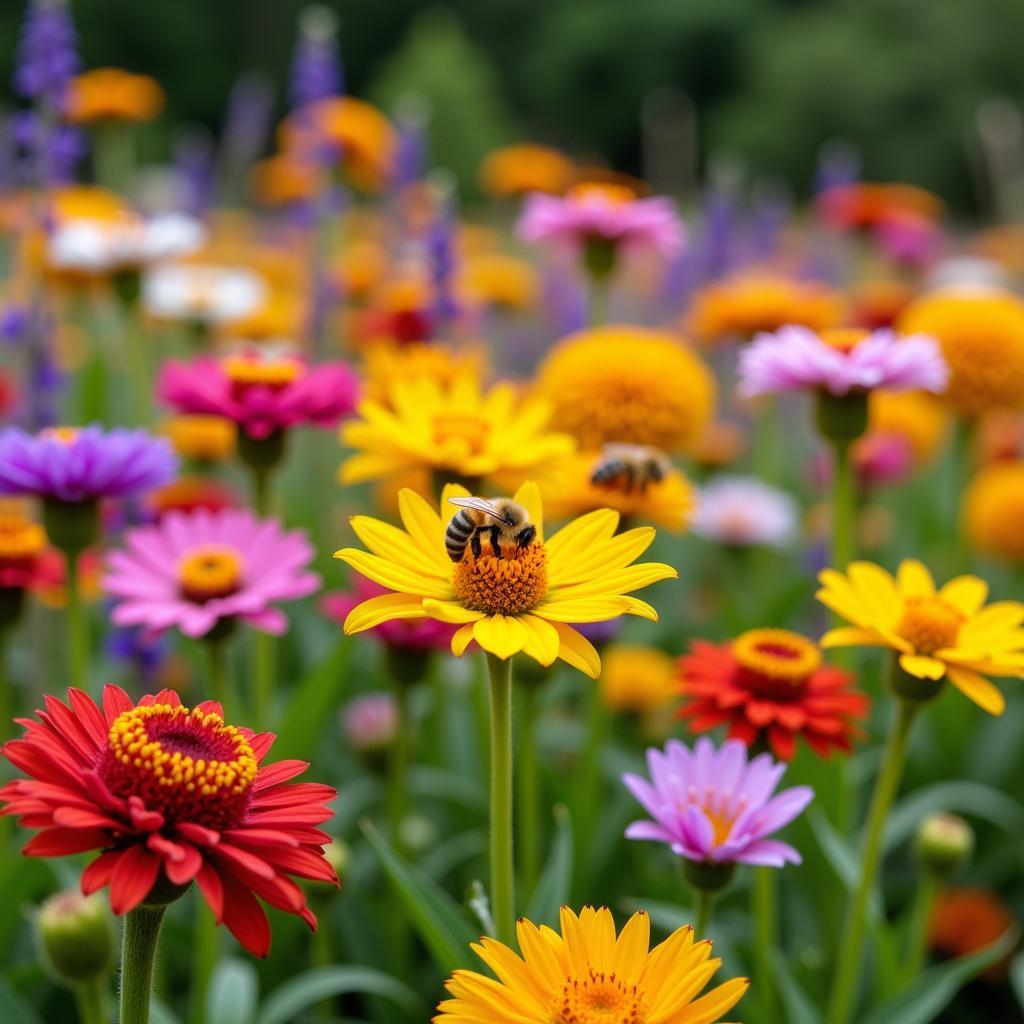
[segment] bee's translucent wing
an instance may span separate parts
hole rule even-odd
[[[495,519],[504,522],[505,518],[502,514],[498,506],[491,501],[478,497],[467,497],[463,498],[453,497],[448,499],[449,502],[460,507],[472,508],[490,516]]]

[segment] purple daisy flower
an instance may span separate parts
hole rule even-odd
[[[805,327],[790,324],[771,334],[762,333],[741,353],[739,364],[739,393],[743,397],[798,391],[826,391],[837,396],[876,389],[896,391],[919,390],[942,393],[947,386],[949,371],[937,340],[923,335],[898,337],[890,330],[879,330],[871,333],[843,330],[822,336]]]
[[[141,430],[116,429],[108,431],[97,425],[81,428],[50,428],[33,435],[13,426],[0,433],[0,494],[29,494],[62,502],[74,503],[104,498],[122,498],[135,496],[170,482],[176,476],[177,460],[169,442]]]
[[[749,760],[746,746],[739,740],[727,740],[718,750],[707,736],[699,738],[692,751],[679,740],[670,740],[663,751],[651,748],[647,753],[651,781],[633,774],[623,775],[623,783],[654,819],[634,822],[626,830],[626,838],[664,842],[678,855],[695,862],[736,863],[775,867],[802,861],[794,847],[770,837],[798,816],[813,798],[813,790],[806,786],[797,786],[772,796],[786,768],[765,752]]]

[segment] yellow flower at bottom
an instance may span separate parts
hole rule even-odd
[[[714,1024],[741,999],[750,984],[746,978],[732,979],[697,998],[722,963],[712,958],[710,941],[695,941],[692,927],[681,927],[653,950],[649,949],[650,923],[646,912],[635,913],[617,936],[610,910],[584,907],[578,916],[565,906],[561,912],[561,934],[523,919],[516,924],[521,957],[503,944],[486,937],[472,947],[499,980],[466,970],[456,970],[446,986],[452,998],[439,1004],[435,1024],[635,1024]]]
[[[979,707],[997,716],[1003,712],[1006,701],[987,675],[1024,678],[1024,603],[1004,600],[985,606],[989,586],[977,577],[966,575],[955,578],[937,590],[928,569],[917,560],[904,560],[895,578],[879,566],[865,562],[851,562],[846,575],[830,568],[818,576],[823,586],[816,594],[820,601],[852,625],[831,630],[822,639],[822,647],[867,646],[890,648],[898,653],[900,667],[909,675],[922,680],[948,680]]]
[[[444,490],[439,510],[410,489],[400,492],[399,503],[404,530],[364,515],[351,518],[353,530],[370,551],[348,548],[334,554],[362,575],[393,591],[359,604],[346,618],[345,634],[360,632],[390,620],[431,618],[461,626],[452,639],[452,651],[460,657],[472,641],[503,660],[522,651],[546,667],[559,658],[596,679],[600,673],[600,659],[592,644],[569,624],[605,621],[629,613],[657,621],[656,610],[630,593],[652,583],[678,575],[672,567],[661,563],[632,564],[654,541],[654,528],[637,528],[615,535],[620,516],[608,508],[582,516],[545,540],[541,498],[536,484],[528,481],[512,498],[526,510],[538,533],[535,542],[521,549],[501,545],[500,558],[485,537],[478,557],[468,547],[457,564],[446,553],[445,532],[456,509],[447,499],[468,496],[464,487],[449,484]]]

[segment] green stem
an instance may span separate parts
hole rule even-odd
[[[829,1024],[848,1024],[852,1016],[862,961],[862,949],[868,906],[880,863],[884,825],[898,788],[905,761],[911,729],[919,709],[919,704],[897,698],[896,711],[879,774],[873,792],[860,859],[860,871],[856,886],[847,907],[840,944],[828,1016]]]
[[[252,630],[252,655],[253,659],[252,674],[253,683],[252,694],[252,712],[253,726],[258,729],[265,729],[269,721],[268,716],[272,699],[276,666],[276,649],[275,638],[270,634],[257,630]]]
[[[124,917],[121,972],[120,1024],[148,1024],[149,1019],[154,967],[158,940],[166,906],[142,904]]]
[[[269,514],[270,496],[269,482],[270,474],[265,468],[254,468],[252,476],[254,506],[258,516],[265,517]]]
[[[190,1018],[191,1024],[204,1024],[206,1017],[206,1003],[210,982],[219,957],[220,935],[214,916],[197,890],[195,894],[195,926],[191,981],[191,1005]]]
[[[74,996],[80,1024],[105,1024],[106,1018],[104,1007],[104,993],[100,978],[97,977],[75,986],[74,991]]]
[[[220,703],[227,714],[229,708],[230,680],[227,668],[227,654],[223,640],[212,640],[207,643],[209,658],[209,673],[210,695],[212,699]]]
[[[855,534],[856,504],[854,470],[851,455],[852,447],[849,442],[839,441],[833,444],[835,459],[835,474],[833,496],[833,524],[832,567],[843,572],[855,556]]]
[[[709,891],[701,889],[694,889],[695,907],[694,937],[697,942],[708,938],[708,931],[711,919],[711,913],[715,898],[715,894]]]
[[[931,871],[922,870],[910,915],[907,933],[903,976],[905,984],[910,984],[920,972],[925,960],[929,925],[938,888],[938,880]]]
[[[67,637],[69,656],[69,684],[85,691],[87,679],[88,653],[89,648],[86,615],[82,599],[78,552],[66,552],[66,577],[67,596],[66,615]]]
[[[602,757],[606,747],[606,740],[611,720],[610,714],[602,699],[599,686],[594,684],[587,687],[586,699],[587,703],[583,754],[579,769],[578,779],[574,802],[577,834],[585,837],[591,833],[602,788]],[[585,883],[584,870],[589,846],[581,842],[577,845],[576,878],[578,884]]]
[[[598,327],[607,324],[610,290],[608,277],[591,274],[589,278],[588,322],[591,327]]]
[[[511,661],[488,653],[487,660],[490,678],[491,787],[490,794],[490,858],[492,915],[498,940],[509,945],[513,944],[515,913],[513,845],[513,786]]]
[[[769,867],[760,867],[753,870],[752,907],[755,928],[754,951],[755,988],[761,999],[763,1017],[766,1021],[775,1020],[775,996],[773,978],[772,954],[778,944],[778,885],[777,869]]]
[[[319,926],[312,936],[311,962],[314,967],[319,968],[330,967],[333,963],[333,951],[329,923],[325,913],[321,918]],[[334,1019],[332,998],[327,997],[314,1004],[314,1015],[317,1020],[329,1021]]]
[[[536,731],[538,687],[531,683],[519,688],[520,708],[519,756],[517,760],[517,774],[519,794],[517,820],[521,876],[524,893],[532,894],[538,879],[540,854],[538,828],[541,812],[540,808],[539,763],[536,747]]]
[[[405,852],[402,836],[407,807],[407,775],[410,761],[409,704],[405,688],[398,684],[392,687],[398,711],[396,731],[388,762],[388,818],[392,845],[400,852]]]

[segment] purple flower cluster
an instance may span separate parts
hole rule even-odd
[[[0,494],[29,494],[65,502],[77,502],[102,498],[123,498],[137,495],[170,482],[177,472],[177,459],[168,441],[141,430],[116,429],[106,432],[97,424],[79,429],[49,429],[33,435],[13,426],[0,433]]]
[[[295,108],[301,108],[333,96],[341,95],[344,87],[343,71],[337,44],[335,15],[328,7],[314,6],[305,10],[300,18],[299,31],[291,66],[290,98]]]
[[[43,103],[59,110],[64,102],[69,82],[79,69],[80,63],[76,47],[76,34],[65,0],[32,0],[25,17],[19,42],[14,80],[15,89],[23,97]]]
[[[623,782],[653,819],[634,822],[626,830],[627,838],[667,843],[675,854],[696,862],[736,863],[782,868],[787,862],[800,863],[800,855],[791,845],[770,837],[804,811],[814,796],[812,788],[802,785],[775,794],[786,767],[765,753],[749,759],[747,748],[741,740],[728,740],[718,750],[707,736],[699,738],[692,750],[676,739],[670,740],[663,751],[652,748],[647,751],[650,780],[631,773],[623,776]]]

